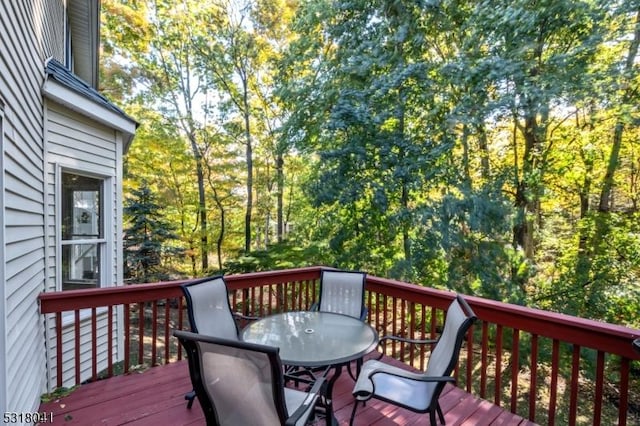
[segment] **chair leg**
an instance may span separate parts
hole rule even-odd
[[[437,426],[436,418],[436,414],[434,410],[431,410],[429,413],[430,421],[430,425],[433,426]]]
[[[361,370],[363,363],[363,358],[358,358],[356,361],[356,370],[355,375],[353,371],[352,372],[351,364],[349,364],[347,369],[350,376],[354,381],[357,381],[357,378]]]
[[[185,394],[184,399],[188,401],[187,408],[190,409],[191,409],[195,399],[196,395],[195,390],[193,390]]]
[[[357,408],[358,404],[359,401],[356,399],[354,401],[354,406],[350,417],[349,426],[353,426],[353,424]],[[364,405],[364,402],[363,403]]]
[[[445,421],[443,413],[439,404],[439,402],[436,406],[436,410],[438,414],[440,421],[442,425],[445,425]]]

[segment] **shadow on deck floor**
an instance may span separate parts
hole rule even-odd
[[[196,399],[192,409],[187,409],[184,394],[192,388],[186,361],[180,361],[175,363],[152,368],[140,373],[136,372],[83,385],[67,396],[55,401],[44,403],[40,406],[40,412],[53,412],[53,424],[84,425],[205,425],[204,417]],[[465,425],[473,426],[492,425],[533,425],[533,423],[488,402],[473,396],[456,387],[448,385],[439,400],[448,426]],[[355,426],[427,425],[429,415],[421,415],[378,401],[371,401],[358,409]],[[352,389],[354,381],[344,372],[337,381],[334,388],[334,413],[340,425],[347,425],[353,405]],[[314,424],[321,425],[325,422],[317,420]]]

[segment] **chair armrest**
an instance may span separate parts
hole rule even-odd
[[[386,335],[379,339],[379,344],[386,344],[387,340],[399,341],[401,342],[413,344],[433,344],[437,343],[437,339],[413,339],[405,338],[398,336]]]
[[[405,338],[398,336],[389,335],[385,335],[378,341],[378,346],[386,347],[387,341],[399,341],[404,343],[415,344],[433,344],[437,343],[437,339],[413,339]],[[377,360],[381,359],[384,354],[384,348],[379,354]]]
[[[233,312],[233,314],[234,318],[247,321],[253,321],[261,319],[261,317],[253,316],[249,316],[242,314],[238,312]]]
[[[393,372],[382,368],[383,369],[375,369],[368,373],[368,378],[371,379],[375,374],[379,374],[381,373],[416,381],[429,382],[448,382],[455,383],[456,379],[451,376],[427,376],[420,373],[416,373],[408,371],[402,373],[402,374]]]
[[[310,390],[302,403],[296,410],[285,422],[285,426],[292,426],[296,424],[307,411],[310,407],[314,405],[318,399],[321,393],[324,391],[326,379],[324,377],[320,377],[314,384]]]

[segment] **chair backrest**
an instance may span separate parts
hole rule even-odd
[[[365,293],[366,273],[355,271],[321,270],[319,305],[318,310],[324,312],[331,312],[343,314],[362,319],[365,311],[364,297]]]
[[[461,295],[458,294],[447,310],[443,331],[440,336],[431,353],[425,373],[428,376],[450,376],[458,361],[461,346],[469,328],[477,318],[475,314]],[[445,387],[443,382],[441,387]]]
[[[260,425],[280,425],[285,423],[287,416],[287,410],[285,401],[282,365],[278,354],[279,348],[232,340],[222,339],[184,331],[177,330],[173,332],[194,362],[189,363],[191,378],[208,425],[246,425],[255,424],[259,420]]]
[[[238,335],[238,329],[230,306],[226,284],[222,276],[215,276],[196,281],[193,281],[183,285],[182,290],[187,301],[188,313],[192,332],[226,339],[239,340]]]

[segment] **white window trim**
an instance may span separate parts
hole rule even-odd
[[[62,245],[71,243],[63,243],[62,234],[62,173],[70,173],[90,177],[102,180],[103,184],[103,225],[104,239],[74,240],[73,244],[87,243],[91,244],[104,243],[104,255],[100,257],[100,271],[98,288],[103,288],[115,286],[113,279],[114,264],[113,253],[116,237],[113,231],[114,219],[112,214],[114,202],[114,196],[113,192],[115,176],[99,174],[82,167],[60,163],[55,164],[55,207],[56,213],[55,228],[56,236],[55,240],[56,278],[56,291],[62,291]],[[63,327],[75,323],[75,312],[64,312],[62,317]],[[80,322],[91,316],[91,309],[81,309],[80,314]],[[97,308],[97,315],[106,312],[107,307]]]

